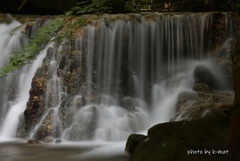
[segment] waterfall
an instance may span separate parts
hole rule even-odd
[[[28,137],[40,139],[50,136],[69,141],[118,141],[125,140],[132,133],[143,131],[155,124],[169,121],[175,114],[175,105],[179,93],[183,91],[190,91],[194,83],[193,75],[195,67],[202,65],[206,66],[213,74],[216,80],[225,80],[218,65],[213,61],[217,54],[210,56],[212,51],[211,40],[213,18],[211,13],[177,14],[168,14],[153,13],[149,14],[104,15],[81,28],[74,41],[51,46],[52,54],[50,60],[43,62],[44,66],[49,66],[46,87],[42,95],[36,95],[37,98],[43,98],[39,110],[42,115],[36,114],[30,117],[26,123],[32,126],[27,132]],[[35,62],[21,70],[17,71],[18,77],[27,73],[27,81],[21,80],[17,84],[19,94],[14,99],[10,99],[7,91],[2,91],[7,95],[1,97],[1,115],[8,113],[9,117],[17,119],[24,110],[31,111],[32,107],[28,104],[26,109],[26,103],[31,100],[28,95],[32,77],[38,79],[34,73],[41,64],[47,49],[46,48]],[[5,128],[8,116],[1,122],[0,137],[10,136],[14,137],[17,124],[17,120],[10,133],[10,128]],[[225,39],[229,40],[233,34],[232,21],[229,15],[225,13],[225,26],[228,32]],[[0,82],[6,87],[14,81],[14,73]],[[226,80],[217,84],[216,89],[225,86]],[[231,41],[226,41],[222,48],[227,49]],[[227,55],[229,50],[220,50]],[[16,107],[20,112],[11,112]],[[46,69],[39,67],[39,71]],[[7,30],[2,33],[7,34]],[[9,53],[8,49],[5,55]],[[4,65],[2,61],[0,66]]]
[[[43,50],[39,55],[36,60],[22,68],[12,73],[6,77],[1,79],[0,82],[1,86],[0,91],[2,94],[0,97],[0,108],[1,106],[0,113],[1,117],[0,126],[0,139],[2,140],[7,139],[11,139],[16,137],[17,128],[19,124],[19,122],[23,123],[23,113],[26,108],[26,105],[29,98],[29,91],[31,87],[31,82],[37,68],[41,65],[42,61],[46,55],[46,50]],[[10,24],[6,24],[4,23],[0,24],[0,32],[1,36],[0,45],[1,50],[0,67],[4,67],[8,62],[8,57],[10,52],[20,48],[22,44],[28,43],[28,36],[30,35],[25,34],[23,30],[26,26],[26,24],[22,24],[15,20],[10,17],[9,16]]]

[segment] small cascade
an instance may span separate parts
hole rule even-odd
[[[62,129],[60,121],[59,110],[60,106],[62,102],[62,98],[65,94],[62,90],[62,86],[59,78],[57,75],[57,70],[56,70],[58,66],[57,58],[55,52],[56,52],[53,46],[54,45],[46,47],[47,51],[48,57],[44,59],[51,59],[46,61],[48,61],[49,62],[49,66],[48,66],[51,77],[48,81],[46,85],[46,94],[44,99],[45,103],[48,107],[47,111],[44,114],[40,119],[39,121],[32,130],[29,136],[32,139],[41,126],[47,122],[48,126],[50,126],[52,130],[52,135],[56,136],[56,131],[58,131]],[[49,120],[49,118],[50,117],[53,119]]]
[[[11,139],[16,137],[17,128],[19,123],[23,123],[23,113],[26,108],[26,104],[29,98],[29,91],[31,87],[31,82],[37,68],[41,65],[42,61],[46,55],[46,51],[44,49],[39,55],[36,60],[35,60],[30,64],[16,71],[5,78],[1,79],[0,82],[1,86],[0,91],[2,94],[0,97],[0,113],[1,117],[0,126],[0,139]],[[0,61],[0,67],[4,67],[8,62],[8,57],[10,52],[14,50],[19,49],[21,45],[28,42],[27,34],[23,33],[23,29],[27,26],[25,24],[21,24],[15,20],[9,17],[9,24],[0,24],[0,32],[1,36],[0,45],[1,50]]]
[[[229,56],[233,33],[233,27],[231,17],[225,12],[223,26],[226,30],[225,43],[217,50],[212,47],[213,23],[214,17],[212,13],[204,13],[169,14],[151,13],[149,14],[104,15],[80,29],[78,34],[74,35],[75,40],[66,40],[61,44],[52,44],[45,49],[37,60],[17,73],[21,74],[32,71],[25,79],[29,80],[19,84],[15,82],[21,92],[17,99],[10,99],[12,94],[1,99],[0,103],[4,105],[1,111],[1,115],[6,114],[8,110],[15,106],[20,112],[14,116],[9,112],[10,117],[15,117],[18,121],[18,116],[26,108],[25,113],[26,133],[29,138],[43,139],[49,136],[67,141],[125,141],[130,134],[143,131],[155,124],[169,121],[176,113],[175,105],[179,94],[183,91],[191,91],[196,79],[196,69],[206,69],[212,76],[214,84],[211,88],[218,89],[230,89],[226,84],[226,75],[222,72],[228,64],[217,61],[223,56]],[[29,97],[28,93],[34,75],[32,86],[37,92],[38,88],[34,82],[40,82],[44,88],[40,93],[35,92],[35,96]],[[11,85],[13,74],[3,83]],[[2,130],[5,125],[2,120],[0,134],[9,130]],[[16,133],[12,131],[10,136],[14,137]],[[46,52],[48,56],[42,61]],[[37,103],[34,107],[30,103]],[[32,113],[33,109],[39,112]],[[17,123],[13,129],[16,130]],[[38,67],[42,62],[42,66]]]

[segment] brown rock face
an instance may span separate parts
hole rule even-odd
[[[29,92],[30,96],[29,100],[27,104],[27,108],[24,113],[25,119],[25,128],[26,134],[28,134],[32,128],[32,126],[36,124],[39,120],[41,115],[43,114],[45,106],[44,101],[45,103],[46,90],[47,84],[50,78],[50,74],[49,67],[50,59],[52,55],[51,54],[51,49],[49,48],[47,57],[44,59],[43,64],[37,71],[34,78],[33,78],[31,87],[32,87]]]

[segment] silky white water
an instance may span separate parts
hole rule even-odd
[[[50,61],[49,69],[51,74],[46,86],[44,97],[44,112],[38,119],[37,123],[33,125],[27,137],[35,138],[49,119],[51,119],[48,126],[53,128],[51,135],[66,142],[92,141],[111,142],[125,141],[130,134],[144,131],[155,124],[169,121],[175,114],[175,104],[179,94],[183,91],[191,91],[194,84],[193,72],[196,66],[203,65],[209,69],[218,82],[217,87],[224,88],[226,81],[219,67],[212,58],[208,57],[209,48],[208,39],[205,34],[210,32],[212,18],[210,13],[202,14],[164,15],[156,13],[149,16],[135,15],[120,15],[119,19],[108,23],[109,16],[105,15],[101,20],[95,20],[83,28],[76,38],[74,45],[76,55],[74,59],[82,68],[75,75],[77,81],[82,80],[75,88],[75,93],[70,93],[68,85],[64,84],[64,73],[68,68],[64,68],[62,75],[58,74],[61,59],[69,60],[60,54],[65,43],[57,47],[52,45],[53,55]],[[4,79],[0,82],[4,87],[0,89],[4,95],[0,97],[1,112],[0,131],[0,138],[14,138],[19,123],[27,106],[26,104],[29,98],[29,91],[31,87],[31,81],[37,68],[41,65],[47,49],[45,49],[34,62]],[[1,36],[0,47],[5,50],[1,56],[0,68],[6,64],[9,52],[15,48],[13,44],[19,41],[19,36],[13,41],[12,31],[21,24],[14,21],[10,24],[0,24],[0,32]],[[229,48],[232,29],[228,15],[226,15],[226,27],[229,31],[226,42],[219,51],[229,54]],[[66,119],[62,120],[62,110],[63,108]],[[14,85],[15,90],[12,94],[9,90]],[[21,29],[17,32],[22,38]],[[70,86],[76,82],[70,82]],[[117,18],[112,15],[112,19]],[[85,70],[84,75],[81,71]]]
[[[44,49],[34,61],[30,64],[16,71],[5,78],[1,79],[0,82],[2,87],[0,92],[4,94],[1,97],[1,103],[0,101],[1,107],[0,138],[1,140],[8,139],[12,139],[16,137],[17,128],[21,117],[23,117],[23,113],[26,108],[26,104],[29,98],[29,91],[31,87],[31,83],[37,68],[41,65],[42,61],[46,55],[46,49]],[[9,24],[1,24],[0,27],[1,40],[0,41],[0,46],[3,51],[1,54],[1,58],[0,67],[4,67],[8,62],[8,57],[11,51],[15,50],[20,48],[22,44],[24,44],[28,42],[27,35],[23,34],[22,28],[25,28],[20,23],[10,18],[12,22]],[[12,89],[16,93],[10,93]]]

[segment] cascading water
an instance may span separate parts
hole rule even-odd
[[[2,94],[0,98],[0,107],[1,105],[0,113],[1,117],[0,128],[0,139],[11,139],[16,137],[17,128],[19,124],[19,122],[23,117],[23,113],[26,108],[26,104],[29,98],[29,91],[31,87],[31,82],[37,68],[41,65],[42,61],[46,55],[46,50],[43,50],[39,55],[36,60],[22,68],[16,71],[5,78],[1,79],[0,82],[1,86],[0,91]],[[23,33],[23,29],[27,26],[25,24],[21,24],[10,17],[8,19],[10,20],[9,24],[0,24],[0,32],[1,36],[0,45],[1,50],[2,50],[0,58],[0,67],[4,67],[8,62],[8,57],[11,51],[18,49],[22,46],[20,45],[27,43],[28,39],[26,34]]]
[[[166,122],[173,117],[175,111],[174,107],[179,93],[184,90],[190,91],[194,83],[193,74],[194,70],[197,65],[203,65],[209,68],[213,73],[217,73],[218,67],[214,65],[213,61],[207,58],[207,54],[210,50],[209,43],[211,36],[212,14],[199,14],[165,15],[156,13],[143,15],[134,14],[124,15],[105,15],[83,28],[76,37],[75,42],[71,42],[72,46],[65,46],[64,43],[58,48],[54,46],[51,48],[53,55],[48,63],[50,71],[44,94],[35,98],[44,97],[42,109],[43,113],[40,117],[36,115],[35,122],[28,132],[30,138],[37,138],[42,139],[50,135],[54,137],[69,141],[83,141],[87,140],[102,141],[117,141],[126,140],[131,133],[142,131],[157,123]],[[5,98],[5,103],[1,101],[6,107],[6,102],[11,109],[21,103],[21,113],[24,110],[28,96],[19,96],[20,99],[11,101],[9,98]],[[231,21],[226,13],[226,25],[228,27],[228,35],[232,35]],[[27,86],[19,90],[27,95],[30,88],[30,81]],[[34,66],[33,74],[28,79],[33,77],[34,72],[41,62],[43,58],[39,58]],[[218,80],[223,79],[220,74],[215,74]],[[224,82],[219,84],[219,88],[224,85]],[[11,132],[11,136],[14,136],[15,132]],[[2,114],[7,112],[2,109]],[[23,70],[18,72],[22,74]],[[29,106],[27,110],[32,109]],[[2,133],[7,130],[1,130]]]

